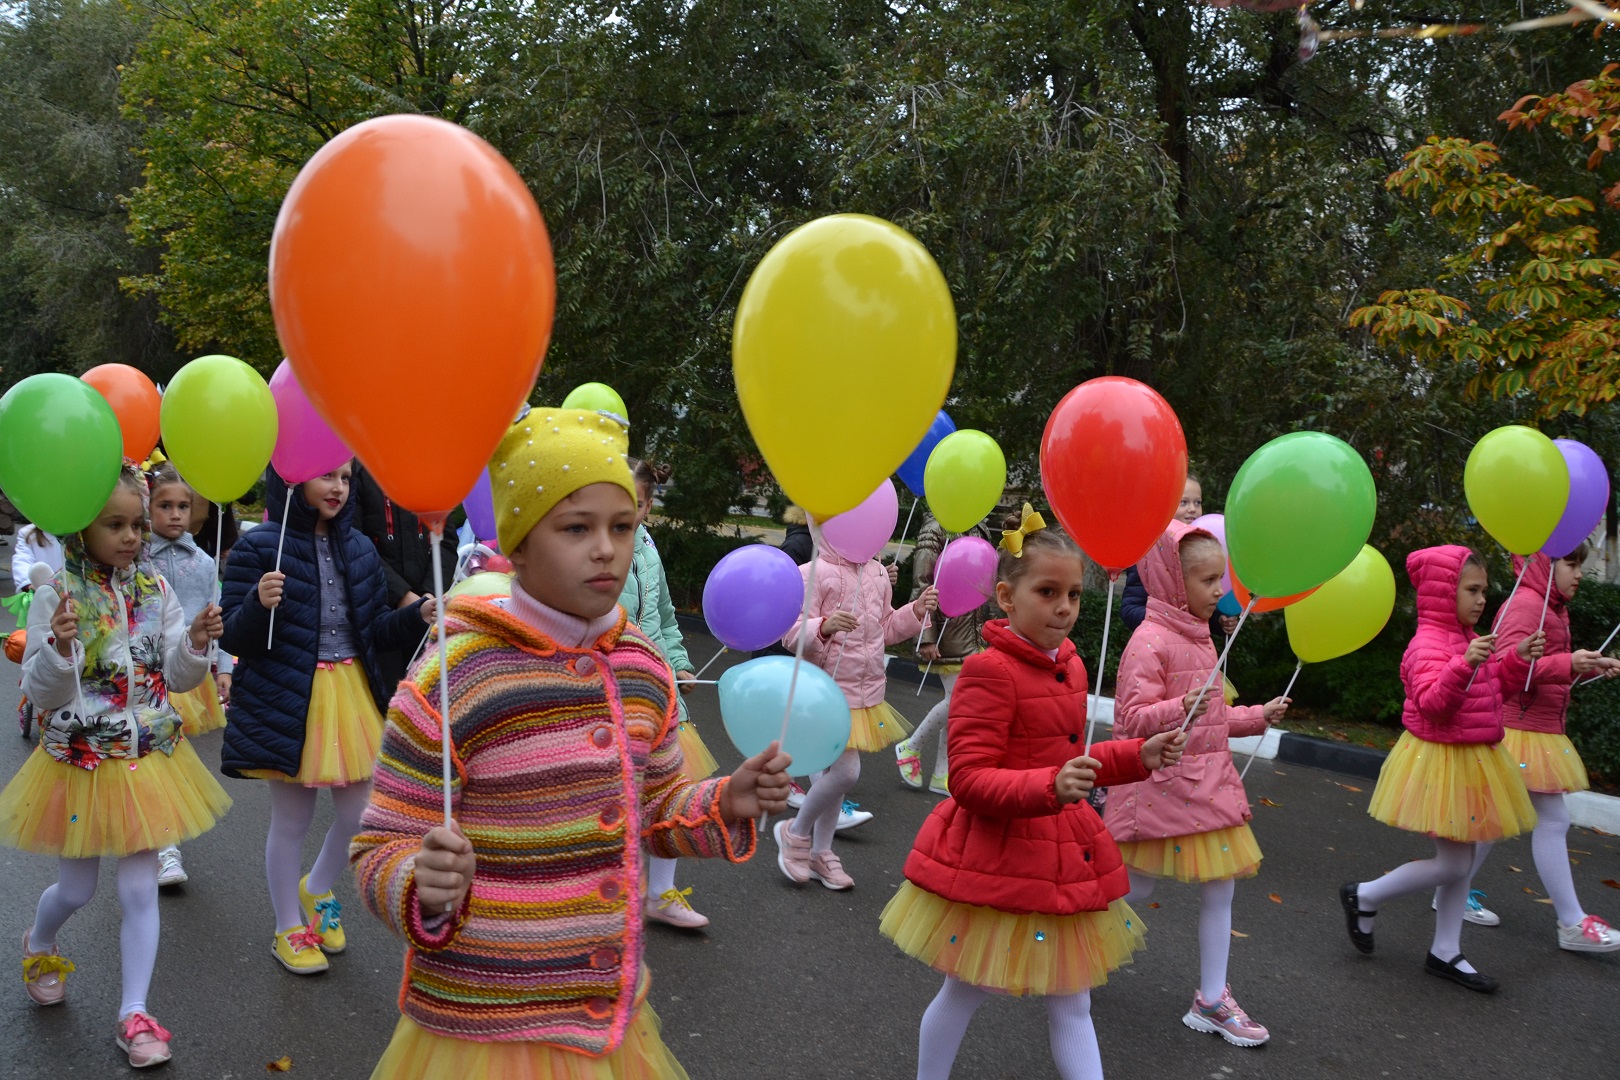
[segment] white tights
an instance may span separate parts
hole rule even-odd
[[[919,1035],[918,1080],[948,1080],[954,1060],[969,1023],[978,1008],[989,996],[989,992],[948,975],[943,986],[923,1015]],[[1051,1053],[1062,1080],[1102,1080],[1103,1075],[1097,1038],[1091,1016],[1089,990],[1073,994],[1046,997]]]
[[[293,783],[270,781],[271,815],[265,850],[266,875],[278,933],[301,927],[306,922],[299,899],[303,845],[313,819],[319,789]],[[307,889],[315,897],[331,890],[347,864],[349,843],[360,830],[360,818],[369,800],[371,784],[367,782],[330,788],[336,818],[326,834],[319,853],[309,873]]]
[[[907,740],[921,758],[923,745],[937,732],[939,736],[938,747],[935,759],[934,775],[947,775],[949,766],[948,743],[948,732],[943,729],[948,717],[951,694],[959,675],[954,673],[939,675],[944,688],[944,698],[932,708]]]
[[[1563,793],[1530,792],[1530,798],[1538,816],[1531,838],[1532,853],[1538,874],[1552,902],[1559,923],[1566,926],[1578,926],[1587,916],[1579,901],[1574,886],[1567,845],[1567,835],[1571,821]],[[1473,879],[1492,847],[1491,843],[1480,843],[1467,886],[1472,889]]]
[[[1440,960],[1449,962],[1460,955],[1461,928],[1471,878],[1476,866],[1477,844],[1438,838],[1434,838],[1435,856],[1431,859],[1407,862],[1373,881],[1357,885],[1357,899],[1360,909],[1375,913],[1388,901],[1408,894],[1434,890],[1436,922],[1431,951]],[[1359,921],[1362,932],[1372,931],[1372,920],[1364,918]],[[1459,970],[1471,973],[1475,970],[1467,961],[1457,964]]]
[[[136,1011],[145,1012],[159,943],[158,879],[159,863],[156,851],[145,851],[117,859],[117,887],[122,913],[120,936],[122,975],[121,1019]],[[58,932],[70,917],[93,898],[98,884],[99,858],[59,859],[59,880],[44,891],[38,903],[35,920],[29,934],[29,949],[34,952],[46,952],[56,946]]]
[[[675,887],[675,873],[678,859],[648,855],[646,860],[647,864],[647,882],[646,895],[649,900],[655,900]]]
[[[811,838],[811,850],[816,853],[829,852],[844,799],[853,788],[860,774],[859,751],[847,748],[830,767],[814,777],[798,814],[790,824],[790,830],[797,836]]]
[[[1199,996],[1206,1003],[1218,1002],[1225,992],[1227,984],[1231,934],[1232,905],[1235,892],[1235,882],[1232,878],[1200,882],[1200,914],[1199,918],[1200,972]],[[1128,868],[1130,891],[1124,899],[1132,905],[1150,898],[1157,883],[1157,878]]]

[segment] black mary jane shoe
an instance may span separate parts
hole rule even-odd
[[[1466,959],[1461,953],[1448,962],[1442,960],[1431,952],[1426,958],[1425,969],[1429,974],[1447,979],[1471,990],[1482,993],[1495,993],[1499,987],[1498,980],[1482,973],[1461,971],[1457,966]]]
[[[1364,954],[1371,954],[1374,950],[1374,937],[1371,931],[1361,931],[1359,924],[1359,918],[1374,918],[1377,912],[1360,911],[1356,883],[1345,883],[1340,890],[1340,899],[1346,915],[1348,934],[1351,942],[1356,949]]]

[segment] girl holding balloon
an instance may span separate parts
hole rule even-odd
[[[1133,634],[1120,660],[1114,732],[1128,738],[1184,728],[1191,713],[1186,755],[1177,766],[1159,771],[1145,781],[1111,789],[1104,818],[1129,870],[1131,904],[1149,899],[1160,877],[1199,884],[1200,982],[1182,1023],[1194,1030],[1217,1034],[1233,1045],[1249,1047],[1265,1044],[1270,1034],[1235,1002],[1227,978],[1235,879],[1257,875],[1261,854],[1248,823],[1251,812],[1228,746],[1230,737],[1260,734],[1286,712],[1287,700],[1279,697],[1263,706],[1229,707],[1218,686],[1203,690],[1218,660],[1208,625],[1222,595],[1226,559],[1219,541],[1210,533],[1174,520],[1138,565],[1149,596],[1145,620]]]

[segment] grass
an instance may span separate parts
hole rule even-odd
[[[1363,746],[1386,751],[1393,747],[1403,729],[1370,723],[1346,722],[1305,709],[1291,709],[1279,724],[1285,731],[1357,746]]]
[[[745,526],[770,529],[782,529],[782,524],[766,517],[755,515],[727,515],[723,520],[723,524]]]

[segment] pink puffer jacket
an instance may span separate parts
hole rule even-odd
[[[891,610],[892,592],[886,569],[874,559],[857,566],[831,550],[823,547],[818,558],[798,569],[808,584],[811,567],[815,567],[814,591],[808,605],[808,632],[804,657],[834,676],[852,709],[875,706],[884,700],[886,688],[885,646],[916,637],[923,627],[911,604]],[[821,621],[838,609],[854,613],[860,621],[855,629],[834,634],[829,641],[820,637]],[[791,651],[797,647],[800,623],[799,619],[781,641]]]
[[[1545,554],[1535,554],[1498,626],[1497,654],[1500,658],[1504,725],[1515,729],[1556,734],[1563,734],[1573,678],[1568,600],[1551,582],[1552,562]],[[1534,665],[1534,678],[1527,693],[1525,688],[1530,662],[1520,659],[1515,651],[1519,643],[1536,632],[1539,626],[1546,634],[1545,653]],[[1514,557],[1515,574],[1525,567],[1523,557]],[[1544,602],[1547,610],[1544,627],[1541,617]]]
[[[1179,550],[1180,541],[1189,534],[1210,535],[1174,521],[1137,567],[1149,594],[1146,617],[1130,639],[1120,663],[1116,701],[1114,738],[1143,738],[1178,727],[1186,716],[1185,694],[1201,688],[1218,661],[1207,622],[1189,613]],[[1127,842],[1210,832],[1240,824],[1251,817],[1246,796],[1229,752],[1228,737],[1261,734],[1267,727],[1262,706],[1230,707],[1224,702],[1222,681],[1218,675],[1206,696],[1210,706],[1192,725],[1182,760],[1177,766],[1153,772],[1147,781],[1111,788],[1103,820],[1118,841]]]
[[[1414,735],[1428,742],[1494,744],[1503,738],[1501,698],[1498,681],[1500,663],[1493,657],[1477,673],[1463,658],[1469,643],[1477,635],[1473,628],[1463,626],[1457,614],[1457,592],[1463,564],[1472,553],[1467,547],[1447,545],[1417,550],[1407,558],[1408,575],[1416,589],[1417,629],[1402,659],[1401,675],[1406,694],[1401,723]]]

